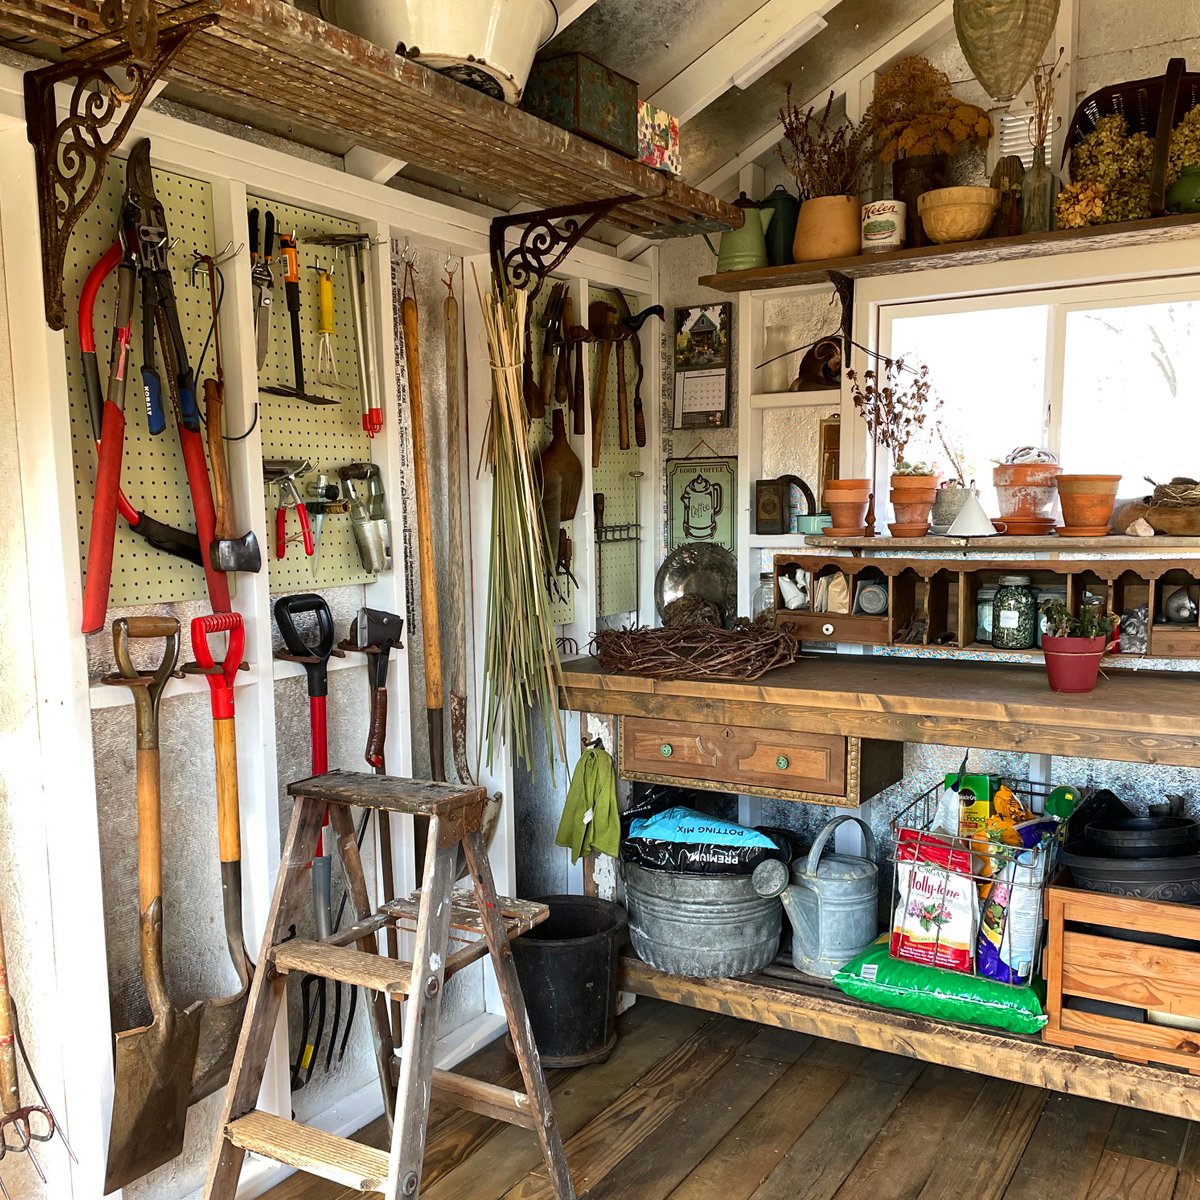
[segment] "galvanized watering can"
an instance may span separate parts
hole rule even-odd
[[[763,897],[780,895],[793,929],[793,963],[798,970],[827,979],[868,946],[878,934],[878,868],[873,860],[875,847],[872,831],[860,818],[842,814],[829,822],[817,837],[806,859],[793,863],[789,885],[786,866],[777,860],[760,862],[753,875],[754,889]],[[825,852],[826,845],[837,827],[845,821],[856,821],[864,832],[867,858]]]

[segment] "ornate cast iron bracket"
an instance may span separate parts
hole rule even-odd
[[[853,334],[854,279],[836,271],[831,271],[827,273],[834,288],[841,305],[841,333],[844,338],[847,358]]]
[[[492,266],[497,275],[504,275],[511,286],[524,287],[530,284],[530,303],[536,297],[546,277],[556,269],[580,240],[616,206],[639,198],[632,194],[611,199],[564,206],[494,218],[490,224],[489,245]],[[523,227],[516,246],[506,252],[506,237],[508,229]]]
[[[25,74],[24,86],[27,135],[35,150],[46,318],[52,330],[64,329],[63,267],[71,232],[99,193],[108,160],[119,147],[157,79],[194,33],[218,20],[213,0],[205,0],[165,13],[160,26],[151,11],[134,3],[125,30],[104,35],[76,49],[64,60]],[[66,115],[59,121],[55,100],[55,85],[74,80]],[[123,67],[129,81],[128,90],[117,87],[106,71]],[[138,57],[148,50],[152,58],[147,63]]]

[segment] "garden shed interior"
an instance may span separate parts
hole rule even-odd
[[[1200,1192],[1200,463],[1200,0],[376,0],[0,0],[0,1193],[22,1200],[412,1197],[523,1200],[987,1195],[1187,1199]]]

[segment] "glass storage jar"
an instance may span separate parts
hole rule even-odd
[[[774,573],[770,572],[762,572],[759,577],[759,584],[752,598],[751,612],[753,620],[765,613],[768,618],[773,618],[776,606]]]
[[[1036,645],[1038,614],[1030,577],[1026,575],[1006,575],[1001,577],[993,605],[992,644],[995,649],[1020,650],[1032,649]]]
[[[977,595],[976,612],[976,641],[985,644],[992,644],[992,630],[993,608],[997,590],[995,587],[981,588]]]
[[[1048,631],[1048,624],[1044,612],[1045,606],[1050,602],[1056,600],[1066,603],[1067,595],[1067,590],[1065,586],[1038,587],[1035,592],[1038,611],[1038,625],[1036,641],[1036,645],[1040,648],[1042,644],[1042,638]]]

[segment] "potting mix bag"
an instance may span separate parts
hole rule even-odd
[[[900,833],[897,849],[897,903],[893,917],[891,953],[899,959],[966,972],[972,969],[978,929],[978,892],[973,875],[973,857],[970,852],[937,835],[904,828]]]
[[[622,858],[645,868],[697,874],[748,874],[765,858],[778,858],[786,862],[791,859],[791,850],[783,838],[705,814],[684,806],[672,807],[632,820],[622,844]]]
[[[1032,987],[1012,987],[991,980],[892,959],[885,934],[834,975],[832,982],[847,995],[888,1008],[911,1012],[938,1019],[986,1025],[1022,1034],[1037,1034],[1046,1023],[1040,1000]]]

